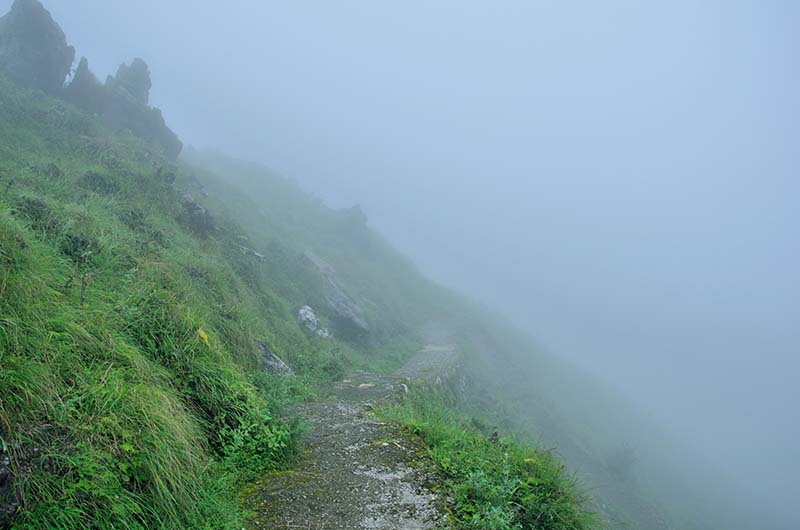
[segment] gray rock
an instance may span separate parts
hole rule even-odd
[[[331,310],[335,313],[338,318],[350,323],[360,330],[367,333],[369,326],[363,316],[363,311],[341,288],[333,279],[328,278],[328,291],[326,295],[326,300]]]
[[[54,95],[59,94],[75,58],[75,49],[67,43],[64,32],[38,0],[15,0],[9,13],[0,18],[0,69],[19,85],[29,88],[39,89]]]
[[[320,321],[311,307],[307,305],[303,305],[298,311],[298,321],[308,329],[314,332],[319,336],[323,338],[329,338],[331,334],[328,329],[320,326]]]
[[[325,298],[329,308],[340,323],[344,323],[348,327],[352,327],[358,332],[369,332],[369,325],[364,317],[362,308],[350,298],[341,286],[337,278],[335,269],[329,264],[310,250],[307,250],[304,254],[305,258],[320,272],[325,281],[325,287],[326,291]]]
[[[274,374],[295,375],[291,367],[290,367],[264,343],[260,341],[256,343],[259,350],[261,361],[267,371]]]
[[[116,74],[111,80],[114,87],[122,89],[137,102],[145,106],[149,104],[149,95],[152,85],[149,68],[143,59],[139,58],[135,58],[130,65],[124,63],[120,65]]]
[[[303,305],[298,311],[298,321],[312,331],[316,331],[319,326],[319,321],[315,313],[311,307],[307,305]]]

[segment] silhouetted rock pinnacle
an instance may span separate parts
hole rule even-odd
[[[0,69],[19,85],[30,88],[40,89],[50,94],[58,94],[61,90],[75,58],[75,49],[68,44],[64,32],[38,0],[15,0],[10,12],[0,19]]]

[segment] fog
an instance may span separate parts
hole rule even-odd
[[[146,59],[155,80],[151,99],[186,143],[219,148],[234,155],[265,163],[338,208],[360,203],[374,227],[432,278],[495,307],[552,350],[594,374],[638,404],[678,438],[735,477],[765,508],[790,511],[798,492],[796,477],[800,475],[798,349],[800,342],[800,240],[800,69],[800,4],[792,2],[483,2],[257,1],[51,0],[44,2],[101,79],[134,56]],[[0,0],[2,13],[12,3]]]

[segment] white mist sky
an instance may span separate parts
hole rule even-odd
[[[44,2],[101,79],[135,56],[143,57],[153,70],[153,100],[186,143],[215,146],[235,155],[265,163],[337,207],[360,203],[375,227],[433,278],[493,305],[551,348],[630,396],[686,442],[748,483],[753,493],[793,507],[800,473],[798,353],[800,342],[800,103],[800,3],[791,1],[551,2],[519,1],[259,1],[51,0]]]

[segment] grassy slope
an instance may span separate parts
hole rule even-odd
[[[9,450],[23,506],[14,523],[21,528],[239,528],[236,484],[282,463],[291,452],[295,430],[274,417],[283,404],[310,394],[316,385],[336,377],[354,365],[391,366],[417,346],[409,325],[386,316],[379,296],[370,311],[370,320],[386,322],[374,340],[391,339],[390,355],[370,355],[370,344],[325,340],[299,327],[293,315],[299,305],[323,299],[322,283],[305,264],[291,233],[273,232],[264,243],[268,259],[263,263],[241,252],[241,242],[249,243],[238,223],[215,211],[216,230],[209,238],[196,234],[186,224],[179,185],[187,176],[179,169],[175,185],[168,176],[173,171],[159,155],[133,138],[104,131],[93,119],[58,101],[17,89],[0,79],[0,387],[0,433]],[[299,374],[291,379],[266,375],[259,365],[258,340],[283,357]],[[339,244],[352,236],[343,228],[337,234]],[[318,204],[306,209],[328,215]]]
[[[283,179],[265,175],[259,167],[191,152],[179,168],[173,168],[157,153],[134,138],[105,130],[92,118],[56,100],[16,88],[0,78],[0,388],[0,434],[9,454],[22,504],[14,528],[240,528],[241,516],[236,495],[238,485],[288,461],[297,430],[277,417],[283,405],[311,395],[318,386],[356,367],[390,370],[421,344],[414,331],[427,321],[442,317],[458,298],[426,282],[410,263],[346,213],[330,210]],[[342,285],[364,307],[371,333],[351,340],[323,339],[299,326],[294,316],[299,305],[310,304],[319,310],[326,324],[323,280],[302,255],[310,249],[335,267]],[[188,225],[181,195],[188,188],[214,215],[215,229],[208,237]],[[296,370],[295,378],[267,375],[260,366],[257,341],[264,342]],[[209,197],[199,195],[196,180],[204,182]],[[243,246],[260,252],[264,261],[242,251]]]

